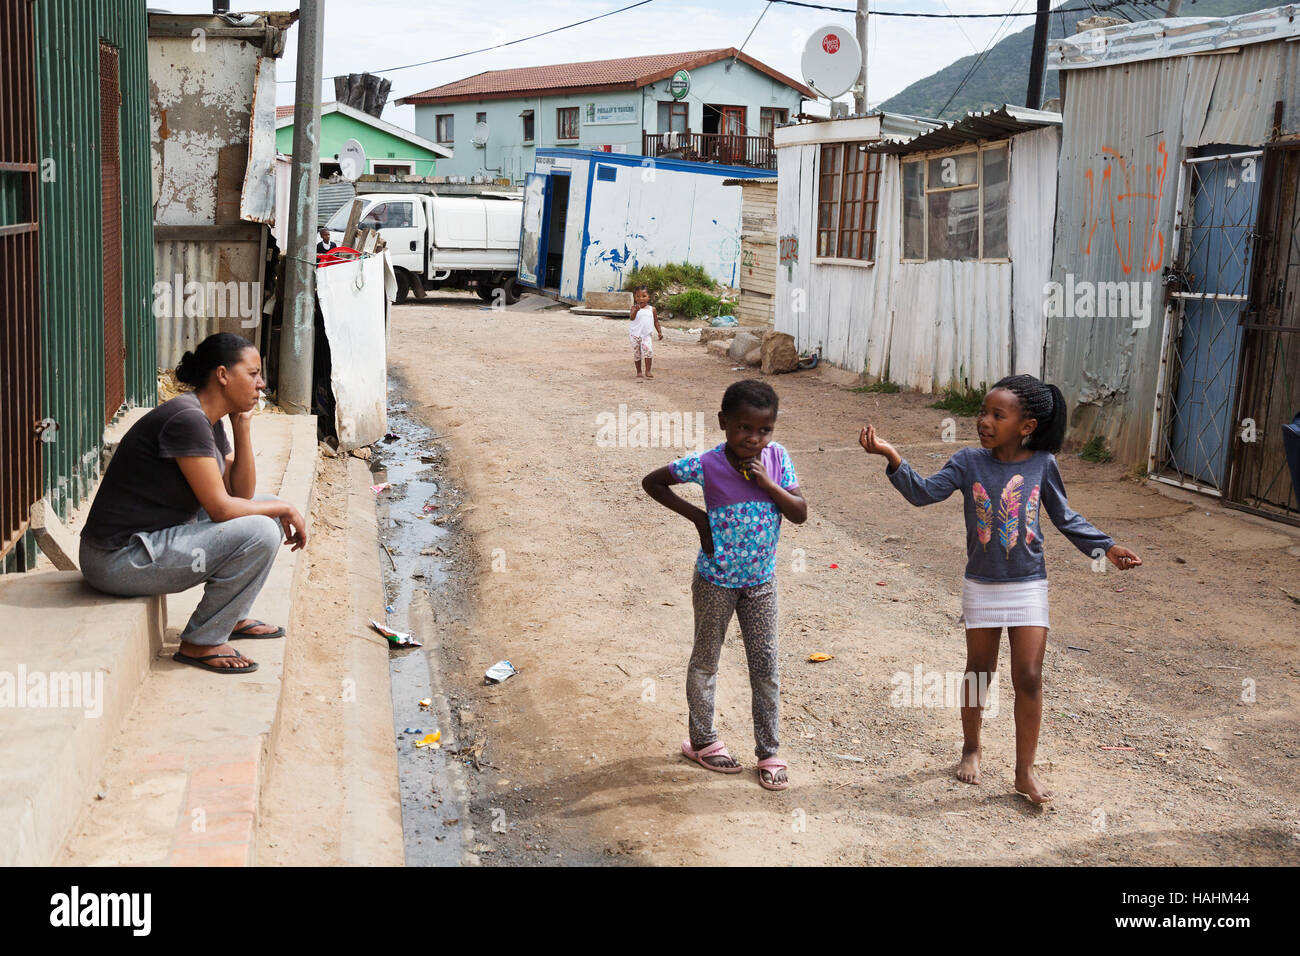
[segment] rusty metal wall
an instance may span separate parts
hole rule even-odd
[[[1192,146],[1214,142],[1257,147],[1269,137],[1273,105],[1286,89],[1296,89],[1296,43],[1274,42],[1248,46],[1239,52],[1158,59],[1063,72],[1064,114],[1051,280],[1060,284],[1138,282],[1152,303],[1149,316],[1068,314],[1048,316],[1044,369],[1046,377],[1061,387],[1069,405],[1071,442],[1101,434],[1121,461],[1145,462],[1153,416],[1164,314],[1162,272],[1171,259],[1179,164]],[[1282,133],[1297,132],[1300,110],[1290,105]]]
[[[20,570],[30,565],[31,549],[22,544],[32,505],[40,497],[41,445],[34,424],[40,417],[40,329],[35,294],[37,278],[37,229],[34,182],[38,171],[35,126],[32,0],[0,0],[0,89],[5,91],[5,109],[0,112],[0,274],[5,280],[0,285],[0,566],[11,563]]]
[[[100,141],[101,210],[104,342],[105,422],[111,421],[125,400],[122,282],[121,172],[119,132],[120,100],[118,53],[112,46],[101,41],[99,47]]]
[[[260,276],[261,244],[259,239],[235,240],[157,239],[154,244],[154,312],[157,318],[157,346],[159,367],[174,368],[181,356],[211,334],[226,330],[241,335],[256,344],[259,340],[261,315]],[[253,226],[252,231],[260,232],[262,228]]]

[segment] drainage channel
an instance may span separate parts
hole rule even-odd
[[[464,861],[466,792],[451,751],[458,747],[445,694],[440,686],[436,657],[439,635],[434,625],[430,596],[446,585],[448,575],[443,563],[449,560],[453,536],[444,523],[451,520],[456,494],[444,479],[447,460],[435,434],[410,413],[408,404],[399,398],[398,384],[390,377],[388,425],[390,435],[376,444],[371,469],[375,486],[390,485],[376,494],[377,511],[388,627],[412,634],[425,645],[418,648],[390,648],[390,673],[406,864],[410,866],[458,866]],[[414,743],[440,730],[439,746],[417,748]]]

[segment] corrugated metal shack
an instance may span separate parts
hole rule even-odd
[[[1300,409],[1300,290],[1294,281],[1300,262],[1296,193],[1300,106],[1300,7],[1286,6],[1230,18],[1159,20],[1098,29],[1052,44],[1049,65],[1061,71],[1065,118],[1051,284],[1043,290],[1048,321],[1046,370],[1071,402],[1071,439],[1102,435],[1120,460],[1145,464],[1152,477],[1224,496],[1226,503],[1296,520],[1297,506],[1281,455],[1280,425]]]
[[[1043,338],[1041,290],[1048,273],[1060,115],[1008,106],[970,115],[949,125],[886,113],[784,127],[777,131],[779,252],[775,328],[794,335],[800,351],[819,349],[823,359],[852,371],[927,392],[950,388],[976,388],[1012,371],[1039,371]]]
[[[740,294],[737,307],[737,317],[743,325],[772,327],[775,311],[774,303],[777,248],[777,178],[760,179],[726,179],[724,185],[742,187],[741,256],[739,275]]]
[[[157,317],[158,365],[169,368],[206,336],[219,331],[233,331],[268,349],[262,338],[262,287],[270,226],[275,217],[275,65],[284,48],[286,30],[296,19],[296,13],[221,16],[150,13],[149,32],[154,218],[154,304]]]
[[[25,533],[36,498],[45,494],[60,517],[82,500],[99,474],[104,426],[124,404],[152,405],[155,396],[154,323],[150,308],[152,276],[148,164],[148,100],[145,9],[134,0],[109,0],[91,5],[72,0],[47,0],[17,6],[0,41],[6,73],[6,114],[0,126],[19,143],[35,134],[35,149],[3,148],[5,190],[12,193],[10,233],[24,245],[4,283],[19,296],[7,303],[1,316],[6,339],[20,328],[39,329],[39,348],[3,348],[6,408],[13,400],[18,414],[5,417],[4,456],[0,463],[4,527],[0,528],[0,552],[8,569],[29,569],[36,555],[32,536]],[[35,285],[21,286],[24,273]],[[8,374],[17,376],[11,393]]]

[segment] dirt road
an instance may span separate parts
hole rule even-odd
[[[1099,573],[1053,529],[1046,534],[1053,625],[1044,667],[1045,709],[1038,769],[1059,797],[1046,813],[1013,796],[1012,688],[1003,674],[998,713],[986,721],[983,783],[973,788],[952,777],[961,742],[957,710],[927,691],[965,664],[958,595],[965,555],[961,508],[955,501],[921,510],[906,504],[856,444],[857,428],[869,419],[924,473],[932,473],[959,446],[939,440],[947,413],[928,408],[928,396],[856,394],[808,372],[773,378],[782,402],[776,438],[789,449],[811,511],[807,524],[783,528],[778,565],[781,608],[782,742],[794,786],[778,795],[757,786],[744,656],[733,624],[719,674],[719,731],[748,772],[734,776],[706,773],[677,755],[686,724],[684,676],[691,645],[690,575],[697,542],[689,525],[642,494],[639,478],[686,449],[611,445],[598,416],[626,411],[703,413],[706,449],[721,441],[715,415],[726,384],[746,376],[675,330],[659,345],[652,382],[635,382],[623,323],[561,312],[501,313],[451,298],[395,309],[390,355],[412,409],[445,439],[465,495],[460,572],[452,575],[433,636],[462,738],[485,741],[470,810],[484,864],[580,862],[778,864],[872,863],[1289,864],[1300,862],[1300,814],[1297,810],[1300,601],[1300,541],[1291,530],[1224,510],[1205,498],[1173,499],[1129,478],[1124,467],[1060,458],[1072,505],[1145,559],[1140,571]],[[504,657],[522,672],[502,685],[483,686],[483,670]],[[973,419],[958,419],[958,442],[974,442]],[[835,655],[825,664],[805,661],[816,650]]]

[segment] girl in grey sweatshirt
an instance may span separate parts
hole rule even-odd
[[[1032,774],[1042,714],[1041,669],[1048,629],[1046,576],[1043,555],[1042,512],[1082,552],[1097,561],[1103,556],[1122,571],[1141,565],[1140,557],[1088,523],[1069,506],[1054,455],[1065,437],[1067,413],[1060,390],[1026,374],[1003,378],[985,395],[977,421],[980,447],[961,449],[931,478],[921,478],[891,445],[877,436],[873,425],[861,429],[860,442],[867,452],[886,457],[888,480],[915,506],[937,503],[960,490],[964,503],[968,557],[962,595],[968,654],[961,712],[965,743],[956,776],[965,783],[979,784],[980,728],[985,692],[994,678],[1002,629],[1006,626],[1010,647],[1016,733],[1015,791],[1037,805],[1049,802],[1052,795]]]

